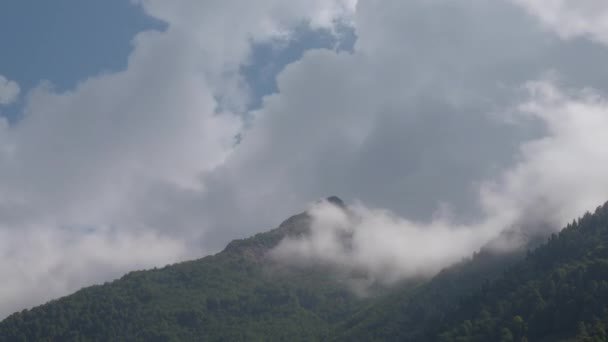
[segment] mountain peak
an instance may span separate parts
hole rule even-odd
[[[346,206],[343,200],[336,196],[330,196],[326,198],[326,201],[335,205],[341,208],[345,208]]]

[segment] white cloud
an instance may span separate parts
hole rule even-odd
[[[546,129],[546,136],[522,144],[519,163],[507,170],[499,180],[484,184],[482,191],[482,197],[487,209],[494,212],[514,212],[513,216],[528,217],[536,221],[543,220],[554,226],[560,227],[586,211],[591,211],[597,206],[608,200],[608,156],[606,152],[608,141],[605,132],[608,128],[608,101],[605,95],[595,90],[587,89],[565,91],[549,81],[530,82],[527,87],[531,94],[531,98],[519,108],[525,113],[541,120]]]
[[[556,31],[562,38],[572,38],[578,36],[585,36],[602,43],[608,44],[608,3],[603,0],[580,0],[576,1],[562,0],[511,0],[522,6],[532,14],[538,17],[545,26]]]
[[[288,66],[278,77],[279,93],[266,97],[261,109],[253,114],[255,123],[243,133],[243,142],[222,166],[206,175],[209,187],[201,207],[210,208],[206,220],[217,229],[218,240],[240,236],[246,228],[251,233],[282,219],[285,214],[298,210],[311,199],[336,194],[348,199],[360,198],[373,207],[387,208],[400,215],[418,219],[428,217],[442,201],[450,203],[468,219],[475,210],[475,188],[471,185],[510,162],[520,140],[530,134],[487,113],[510,103],[520,84],[539,71],[534,65],[545,58],[544,34],[535,30],[518,8],[479,1],[453,6],[444,1],[379,2],[362,0],[358,5],[355,22],[358,39],[353,53],[337,53],[325,50],[310,51],[300,60]],[[243,215],[232,215],[235,209]],[[497,26],[487,26],[489,20]]]
[[[0,74],[0,105],[7,105],[13,103],[17,98],[20,92],[20,88],[18,84],[14,81],[9,80],[4,76]]]

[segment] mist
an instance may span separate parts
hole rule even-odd
[[[312,216],[311,234],[300,238],[287,238],[280,243],[273,252],[277,260],[301,266],[318,264],[331,266],[345,273],[363,274],[372,283],[377,281],[384,284],[389,284],[407,278],[432,276],[444,267],[470,255],[471,251],[477,250],[497,235],[498,231],[495,226],[485,223],[469,226],[455,226],[444,218],[437,218],[430,222],[415,222],[399,216],[385,209],[368,208],[361,203],[356,203],[345,209],[326,201],[312,204],[308,212]]]

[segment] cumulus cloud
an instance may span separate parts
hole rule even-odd
[[[478,200],[478,183],[492,178],[516,162],[521,142],[542,137],[544,128],[538,117],[529,116],[515,120],[512,106],[526,98],[520,87],[531,79],[539,79],[551,69],[560,74],[565,84],[576,88],[592,84],[600,89],[607,88],[607,69],[590,67],[601,64],[607,50],[584,42],[572,45],[539,28],[536,20],[510,2],[464,1],[359,1],[354,21],[358,38],[352,53],[323,50],[310,51],[300,60],[288,66],[278,77],[278,93],[265,98],[261,109],[253,113],[253,126],[243,131],[241,144],[224,164],[205,176],[209,188],[201,200],[204,208],[211,208],[205,218],[209,225],[219,228],[208,238],[224,241],[281,221],[285,213],[300,210],[303,203],[334,193],[346,199],[361,199],[372,208],[385,208],[400,216],[418,220],[429,219],[440,205],[450,207],[459,222],[479,219],[484,211]],[[589,64],[582,67],[575,56],[589,57]],[[231,215],[235,209],[242,215]]]
[[[0,105],[7,105],[13,103],[17,98],[20,92],[20,88],[18,84],[14,81],[9,80],[4,76],[0,74]]]

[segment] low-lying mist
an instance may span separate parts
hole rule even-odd
[[[439,217],[429,222],[417,222],[408,220],[383,209],[371,209],[359,202],[344,208],[327,201],[321,201],[311,205],[308,212],[311,217],[310,235],[285,238],[272,252],[276,259],[295,266],[322,265],[331,267],[342,273],[364,275],[369,284],[378,283],[389,285],[400,280],[432,276],[446,266],[467,257],[499,236],[502,227],[498,222],[486,221],[471,225],[455,225],[445,218]]]

